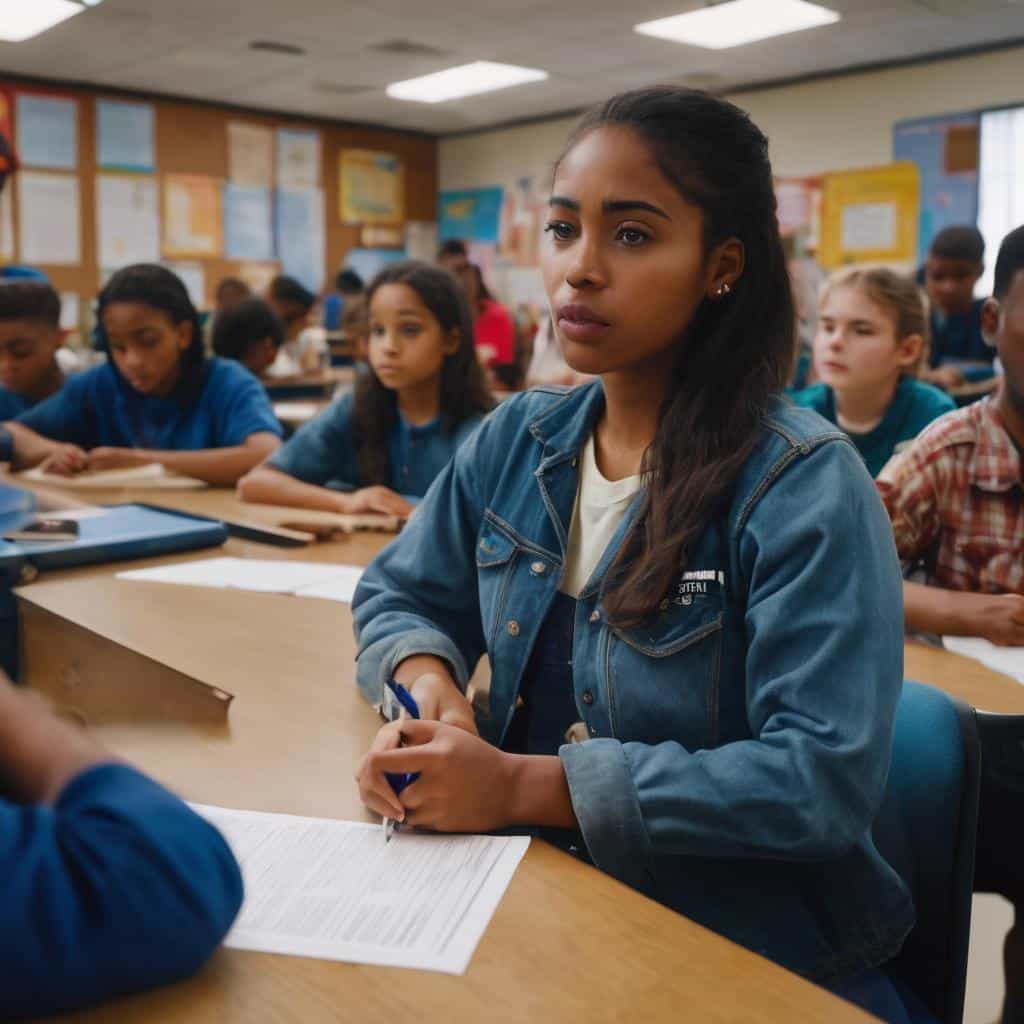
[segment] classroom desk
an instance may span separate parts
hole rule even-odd
[[[352,365],[341,367],[331,367],[312,374],[277,378],[263,378],[264,388],[273,401],[313,398],[330,398],[338,391],[351,389],[355,381],[355,369]]]
[[[352,775],[380,723],[352,685],[354,649],[349,608],[334,602],[113,579],[114,565],[50,574],[18,590],[23,619],[25,681],[68,704],[87,688],[131,687],[130,701],[110,704],[91,726],[110,747],[192,800],[232,807],[365,820]],[[681,1017],[704,1022],[853,1022],[871,1019],[824,991],[701,928],[539,840],[532,845],[463,977],[222,950],[197,978],[165,990],[124,1000],[72,1019],[92,1022],[183,1021],[223,1024],[266,1022],[393,1024],[397,1021],[678,1021]],[[362,534],[312,548],[282,549],[229,540],[224,554],[365,562],[386,538]],[[196,718],[167,698],[199,679],[237,695],[227,715]],[[171,499],[201,512],[235,501],[226,492],[194,492]],[[211,556],[209,551],[152,560],[137,565]]]
[[[273,411],[276,418],[287,430],[293,432],[328,407],[332,400],[323,398],[312,398],[304,400],[291,400],[274,402]]]

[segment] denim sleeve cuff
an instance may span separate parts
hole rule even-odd
[[[425,628],[420,628],[383,639],[371,645],[359,655],[357,667],[357,683],[365,698],[375,707],[386,706],[387,682],[393,676],[395,669],[405,660],[416,655],[432,655],[448,663],[459,689],[465,694],[469,677],[464,658],[452,640],[441,632]]]
[[[559,753],[569,788],[572,805],[590,856],[597,867],[635,889],[646,892],[651,889],[653,877],[650,863],[651,845],[642,816],[634,783],[622,744],[614,739],[594,739],[582,743],[563,745]]]

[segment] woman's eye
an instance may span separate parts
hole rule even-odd
[[[629,247],[634,247],[639,246],[645,243],[649,237],[646,233],[638,229],[630,228],[623,228],[619,230],[617,238]]]
[[[551,221],[545,227],[545,232],[550,233],[559,241],[566,241],[571,238],[573,230],[572,225],[565,222],[555,221]]]
[[[420,334],[420,329],[419,325],[413,324],[407,324],[402,326],[402,333],[407,336],[414,336]]]

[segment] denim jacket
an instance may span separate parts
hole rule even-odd
[[[577,603],[572,667],[577,709],[590,739],[559,748],[575,814],[589,854],[598,868],[729,938],[823,984],[837,984],[894,956],[913,922],[907,888],[874,847],[869,830],[882,800],[889,764],[894,713],[902,682],[903,630],[901,578],[891,528],[869,475],[847,437],[816,414],[777,399],[765,416],[759,440],[721,513],[708,524],[654,620],[628,629],[606,623],[601,602],[601,582],[640,505],[638,494]],[[531,648],[558,589],[577,489],[579,456],[603,409],[603,389],[598,382],[574,390],[538,389],[510,399],[491,415],[434,484],[404,533],[378,557],[361,579],[353,606],[359,645],[357,682],[367,699],[380,704],[387,677],[409,655],[430,653],[447,661],[462,688],[485,652],[492,670],[488,712],[477,716],[481,736],[500,745],[509,725]]]

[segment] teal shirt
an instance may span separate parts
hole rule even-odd
[[[880,423],[867,434],[849,434],[873,478],[877,476],[899,446],[917,437],[920,432],[934,420],[956,408],[954,401],[940,389],[912,378],[904,377],[900,381],[893,399]],[[797,405],[812,409],[833,423],[838,424],[834,392],[829,385],[817,384],[791,395]]]

